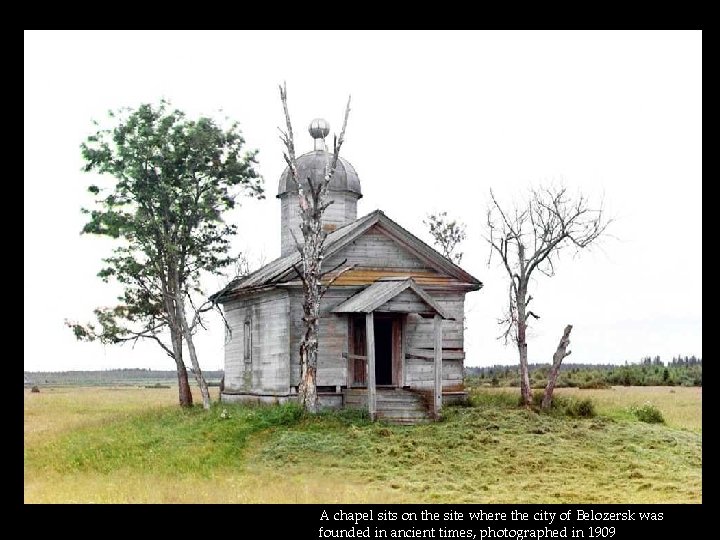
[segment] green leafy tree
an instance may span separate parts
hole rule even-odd
[[[257,151],[243,151],[244,141],[237,122],[225,128],[206,116],[192,120],[163,100],[158,105],[144,104],[135,109],[126,108],[109,113],[113,128],[100,128],[81,145],[85,171],[112,178],[110,187],[89,186],[88,191],[96,197],[95,208],[82,210],[89,218],[81,233],[99,235],[117,239],[119,244],[98,274],[105,282],[116,280],[124,289],[116,306],[96,308],[96,322],[83,325],[67,321],[79,340],[117,344],[142,339],[154,340],[176,363],[180,405],[191,406],[192,400],[183,354],[183,343],[187,347],[194,375],[201,390],[204,408],[210,406],[209,393],[197,358],[193,336],[203,321],[203,314],[215,307],[206,297],[201,286],[203,274],[218,274],[237,259],[229,254],[229,239],[237,233],[236,226],[222,222],[223,212],[234,207],[239,193],[244,192],[251,197],[264,198],[262,179],[255,170]]]
[[[433,238],[435,245],[439,247],[442,254],[456,264],[460,264],[463,254],[460,250],[456,251],[460,244],[466,237],[466,226],[461,222],[449,219],[446,212],[439,212],[435,214],[429,214],[423,222],[428,228],[430,234]]]

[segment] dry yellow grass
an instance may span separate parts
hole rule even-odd
[[[40,393],[32,393],[26,389],[24,403],[24,442],[26,447],[30,444],[39,443],[65,432],[85,426],[97,425],[124,418],[151,408],[177,405],[178,394],[176,386],[169,389],[152,389],[133,387],[43,387]],[[198,389],[193,387],[193,396],[197,403],[201,401]],[[218,388],[211,388],[211,397],[217,400]]]
[[[658,408],[662,413],[668,426],[696,431],[702,431],[702,387],[671,387],[667,386],[651,387],[633,387],[615,386],[610,389],[596,390],[592,389],[582,390],[575,388],[562,388],[557,390],[558,395],[570,395],[578,397],[589,397],[595,402],[599,414],[613,415],[626,410],[633,406],[640,406],[649,401]]]
[[[399,503],[415,501],[412,495],[388,488],[369,486],[361,481],[349,481],[345,478],[314,474],[310,471],[288,471],[261,467],[245,473],[224,471],[210,478],[187,475],[168,477],[139,473],[135,471],[117,471],[104,475],[94,473],[52,474],[42,477],[25,477],[25,503],[260,503]]]

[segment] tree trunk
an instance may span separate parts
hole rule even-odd
[[[182,337],[178,329],[170,325],[171,340],[174,359],[176,363],[176,368],[178,380],[179,402],[182,407],[191,407],[193,404],[193,399],[188,379],[187,372],[183,359],[182,350]]]
[[[300,213],[303,220],[302,229],[305,242],[300,250],[303,262],[303,281],[304,287],[303,310],[303,320],[305,324],[305,333],[300,348],[301,378],[299,386],[299,398],[304,410],[313,413],[319,412],[319,402],[317,393],[316,382],[318,343],[320,310],[322,259],[322,245],[324,238],[322,227],[321,214],[319,210],[322,199],[320,192],[311,188],[310,211],[306,209]]]
[[[532,394],[529,376],[527,349],[527,344],[525,334],[525,324],[520,324],[518,330],[519,336],[521,332],[520,326],[522,326],[522,336],[523,337],[518,337],[518,345],[520,361],[520,378],[521,396],[524,406],[529,407],[532,405]]]
[[[188,379],[187,370],[183,358],[183,350],[182,343],[183,335],[175,315],[176,311],[175,303],[172,295],[168,287],[167,281],[163,280],[163,288],[162,292],[165,304],[165,309],[168,316],[168,325],[170,332],[173,355],[175,361],[178,380],[179,402],[182,407],[191,407],[193,404],[193,398]]]
[[[569,336],[572,329],[572,325],[567,325],[565,329],[556,351],[553,356],[553,365],[548,377],[548,382],[544,394],[541,406],[543,410],[549,409],[552,403],[553,393],[561,364],[563,359],[571,354],[571,351],[566,351],[570,343]]]
[[[178,291],[176,295],[176,300],[177,316],[180,322],[184,338],[187,344],[191,362],[193,367],[192,370],[201,392],[203,407],[206,410],[210,409],[211,404],[208,386],[206,381],[203,375],[199,364],[193,339],[185,314],[184,302],[182,297],[182,293]]]
[[[526,295],[524,287],[521,286],[518,291],[517,300],[517,343],[519,352],[520,366],[520,377],[521,397],[524,406],[529,408],[532,404],[532,393],[530,385],[526,335],[527,326],[526,317]]]
[[[311,314],[306,314],[306,331],[305,336],[300,347],[300,355],[301,377],[298,390],[299,394],[299,401],[305,411],[312,413],[319,412],[319,402],[316,385],[317,359],[318,338],[317,317],[313,318]],[[309,312],[306,305],[305,313]]]
[[[316,386],[316,366],[311,366],[308,361],[306,352],[301,352],[301,362],[302,369],[301,380],[299,386],[299,395],[300,401],[305,411],[312,413],[317,413],[319,409],[319,403]],[[304,354],[305,359],[302,358]]]
[[[191,407],[193,404],[193,400],[188,378],[187,371],[182,361],[177,363],[177,372],[179,392],[179,402],[182,407]]]

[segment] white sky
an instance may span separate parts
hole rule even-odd
[[[604,200],[617,220],[601,249],[561,261],[554,278],[540,277],[533,292],[533,308],[542,318],[535,322],[529,347],[530,361],[549,362],[565,324],[574,324],[569,362],[634,362],[646,355],[702,355],[701,195],[702,39],[701,32],[320,32],[25,32],[24,370],[106,369],[125,366],[173,370],[173,363],[156,345],[112,347],[76,342],[63,319],[89,320],[95,306],[112,304],[117,292],[95,276],[113,244],[79,233],[84,221],[79,209],[92,203],[86,188],[95,178],[81,172],[80,144],[92,131],[92,119],[103,120],[107,110],[167,98],[190,115],[226,115],[240,122],[249,148],[259,148],[259,170],[266,180],[266,201],[248,201],[229,218],[241,227],[234,249],[249,251],[252,262],[279,256],[279,201],[274,197],[284,162],[276,128],[284,123],[277,85],[286,79],[298,153],[313,148],[306,128],[311,119],[323,116],[338,131],[348,93],[353,99],[343,154],[359,172],[364,198],[359,201],[359,216],[378,208],[413,233],[428,241],[422,221],[427,212],[443,210],[468,224],[463,267],[486,284],[482,290],[468,295],[467,366],[517,362],[517,350],[495,339],[500,332],[496,322],[506,304],[506,278],[497,266],[487,267],[488,247],[481,237],[489,187],[507,198],[536,182],[562,179],[567,186]],[[223,368],[223,331],[218,321],[199,341],[200,364],[206,369]]]

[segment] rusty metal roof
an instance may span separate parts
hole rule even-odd
[[[325,243],[325,257],[328,258],[361,235],[376,224],[392,238],[419,258],[427,262],[429,266],[438,272],[434,275],[420,276],[410,269],[402,274],[413,278],[424,285],[463,284],[470,285],[474,291],[482,287],[481,282],[385,215],[381,210],[376,210],[328,234]],[[292,279],[295,275],[294,266],[298,266],[301,261],[299,253],[292,253],[274,260],[249,275],[233,280],[225,287],[210,297],[213,301],[223,301],[233,294],[270,286]],[[351,273],[362,269],[347,271],[346,283],[341,281],[346,275],[340,277],[336,285],[366,284],[369,279],[355,283],[348,281],[353,277],[360,278],[359,274]],[[382,275],[394,275],[393,271],[383,271]],[[379,275],[364,277],[377,279]]]
[[[451,318],[433,297],[416,284],[413,278],[394,278],[382,278],[364,289],[336,307],[332,311],[336,313],[369,313],[377,310],[407,289],[411,290],[431,309],[427,311],[438,313],[444,319]]]

